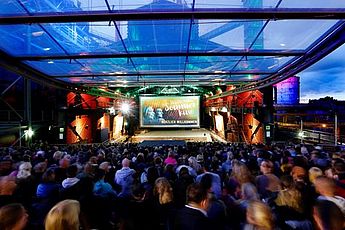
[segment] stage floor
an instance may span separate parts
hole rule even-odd
[[[208,130],[201,128],[203,129],[179,130],[153,130],[139,134],[136,135],[132,137],[132,142],[141,142],[147,140],[184,140],[188,142],[212,142],[211,134]]]

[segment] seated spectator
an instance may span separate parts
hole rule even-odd
[[[317,229],[324,230],[343,230],[345,227],[345,219],[344,215],[337,205],[333,202],[326,200],[318,200],[315,205],[313,209],[313,216],[315,223]]]
[[[181,209],[177,213],[175,221],[175,230],[210,230],[211,228],[207,215],[207,211],[209,202],[208,197],[208,192],[201,185],[197,183],[192,183],[187,189],[187,204]]]
[[[13,194],[17,186],[16,181],[15,183],[15,178],[10,176],[3,176],[5,177],[0,177],[0,207],[12,203],[16,203],[17,201],[17,200]]]
[[[63,199],[74,199],[78,200],[81,194],[82,190],[80,181],[81,180],[76,177],[77,173],[77,166],[73,165],[72,165],[67,168],[67,177],[66,179],[62,181],[62,185],[61,196]]]
[[[112,199],[115,199],[117,195],[110,184],[104,181],[105,175],[105,171],[101,169],[98,169],[97,176],[98,179],[94,185],[93,191],[95,195]]]
[[[54,206],[49,212],[45,220],[45,230],[79,230],[80,224],[79,218],[80,210],[80,205],[78,201],[74,200],[63,200]]]
[[[156,197],[155,208],[155,212],[156,214],[154,218],[159,220],[158,221],[158,228],[156,229],[163,229],[168,230],[173,228],[174,219],[175,213],[175,206],[173,200],[173,190],[169,182],[166,178],[162,177],[159,177],[155,182],[154,193],[155,199]]]
[[[223,201],[217,198],[213,192],[212,188],[213,176],[210,174],[205,174],[201,179],[200,181],[200,185],[205,189],[208,191],[208,195],[209,203],[207,210],[207,214],[212,226],[216,229],[225,229],[227,216],[226,207]]]
[[[194,178],[189,174],[189,171],[187,167],[181,167],[178,178],[175,184],[174,190],[175,200],[176,206],[179,208],[183,207],[185,205],[186,197],[186,191],[189,185],[193,183],[194,182]]]
[[[278,177],[273,174],[273,164],[272,162],[267,160],[263,160],[261,163],[260,168],[262,175],[258,176],[257,175],[256,182],[258,190],[258,191],[262,199],[268,199],[266,200],[272,199],[275,195],[275,193],[281,190],[280,181]]]
[[[28,220],[28,215],[25,209],[21,204],[17,203],[13,203],[4,206],[0,208],[0,229],[3,230],[21,230],[25,228],[27,224]]]
[[[311,167],[308,172],[309,174],[309,180],[313,185],[314,183],[316,178],[323,175],[323,173],[321,169],[317,167]]]
[[[344,198],[345,198],[345,161],[341,159],[336,159],[333,165],[334,172],[336,180],[336,194]]]
[[[205,175],[211,175],[212,179],[212,189],[211,189],[214,194],[217,198],[220,198],[222,193],[221,183],[221,179],[219,175],[215,173],[211,172],[210,173],[207,169],[207,166],[204,166],[203,169],[203,173],[197,176],[196,181],[196,182],[200,182]]]
[[[241,187],[241,199],[239,205],[242,211],[243,209],[245,214],[250,201],[255,200],[260,200],[260,198],[256,188],[252,183],[243,183]]]
[[[164,160],[164,164],[168,165],[169,164],[173,165],[174,166],[178,165],[177,164],[177,162],[175,158],[175,154],[171,151],[168,153],[168,157]]]
[[[322,176],[315,179],[315,185],[316,191],[321,195],[316,199],[319,200],[327,200],[332,202],[338,206],[344,215],[345,215],[345,199],[339,196],[336,196],[335,194],[336,190],[336,186],[334,180],[331,179],[324,176]]]
[[[55,178],[55,173],[53,168],[49,168],[42,176],[42,183],[40,183],[37,187],[36,196],[39,198],[46,199],[44,198],[52,199],[54,199],[53,200],[58,198],[60,186],[56,183]]]
[[[129,169],[130,161],[130,160],[126,158],[122,160],[122,167],[121,169],[116,171],[115,177],[114,179],[115,183],[121,186],[121,192],[119,193],[119,197],[124,198],[131,198],[132,196],[133,175],[135,172],[136,171],[130,168]]]
[[[252,200],[249,204],[247,210],[247,223],[244,227],[243,229],[246,230],[260,229],[261,230],[271,230],[275,229],[275,226],[273,216],[270,207],[265,204],[265,203],[258,201]]]
[[[279,192],[275,202],[278,206],[284,206],[288,207],[301,214],[303,213],[302,198],[301,193],[295,188],[293,180],[291,176],[284,176],[281,178],[282,186],[282,190],[280,191]]]

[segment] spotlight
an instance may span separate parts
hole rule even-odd
[[[115,114],[115,110],[114,107],[109,107],[111,108],[108,108],[110,114],[114,115]]]
[[[29,129],[24,131],[25,136],[29,138],[31,138],[34,134],[34,132],[31,127]]]
[[[301,130],[298,134],[299,137],[304,137],[304,132],[302,131]]]
[[[121,106],[121,111],[124,113],[128,113],[130,109],[130,107],[128,103],[123,103]]]

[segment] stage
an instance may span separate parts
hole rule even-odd
[[[211,132],[205,129],[201,128],[202,129],[193,129],[187,130],[183,129],[171,130],[151,130],[141,131],[143,132],[134,136],[133,136],[131,141],[135,143],[139,143],[144,141],[163,140],[183,140],[187,142],[212,142]]]

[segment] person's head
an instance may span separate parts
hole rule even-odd
[[[270,230],[274,228],[274,221],[272,213],[270,207],[268,206],[264,203],[260,201],[258,201],[252,200],[254,201],[250,201],[248,206],[246,215],[247,221],[250,225],[251,224],[258,228],[256,229],[265,230]]]
[[[259,200],[259,196],[256,187],[251,183],[243,183],[241,187],[241,191],[243,199],[250,200]]]
[[[290,173],[293,178],[294,181],[299,182],[305,182],[306,176],[307,178],[307,173],[305,169],[302,167],[298,166],[294,166],[292,169],[291,173]]]
[[[333,165],[333,167],[335,174],[345,173],[345,161],[340,159],[339,159],[335,161]]]
[[[334,180],[330,178],[323,176],[321,176],[316,178],[314,183],[316,191],[321,195],[324,196],[328,196],[333,197],[335,194],[336,186]]]
[[[109,172],[110,163],[106,161],[102,162],[99,166],[99,169],[106,171],[104,172],[107,173]]]
[[[153,184],[154,184],[156,180],[159,176],[159,173],[156,167],[149,167],[147,170],[147,179],[148,183]]]
[[[30,162],[24,162],[19,166],[19,170],[17,176],[18,179],[23,179],[27,178],[31,176],[31,172],[32,166]]]
[[[231,176],[235,178],[240,184],[241,186],[243,183],[247,183],[252,181],[252,175],[247,166],[243,163],[239,161],[235,160],[232,163],[232,171]]]
[[[78,201],[74,200],[63,200],[54,206],[48,213],[45,220],[45,229],[48,230],[79,230],[80,223],[79,221],[80,205]]]
[[[336,204],[330,201],[326,200],[318,200],[315,205],[313,209],[313,216],[315,223],[316,227],[321,230],[340,230],[344,229],[345,225],[345,218],[343,214],[339,208]]]
[[[165,204],[171,202],[173,199],[173,191],[171,186],[169,182],[166,178],[162,177],[160,177],[155,181],[154,194],[159,196],[159,203],[161,204]]]
[[[0,177],[0,195],[12,195],[17,186],[16,181],[15,183],[15,178],[10,176],[3,176],[5,177]]]
[[[198,183],[193,183],[187,187],[187,194],[186,192],[187,201],[186,199],[187,204],[195,206],[202,209],[207,210],[209,202],[208,201],[208,191]]]
[[[185,176],[189,176],[189,174],[190,176],[189,171],[187,167],[181,167],[180,172],[179,170],[179,175],[178,175],[180,178]]]
[[[44,183],[51,182],[55,181],[55,172],[54,168],[49,168],[42,176],[42,180]]]
[[[202,176],[200,181],[200,185],[209,192],[212,192],[212,188],[213,176],[210,174],[208,173]]]
[[[24,229],[27,223],[28,219],[28,215],[25,209],[21,204],[17,203],[11,203],[13,204],[6,205],[0,208],[0,229],[5,230],[19,230]]]
[[[65,169],[69,167],[70,165],[70,160],[67,158],[62,158],[59,162],[59,164],[60,168],[64,168]]]
[[[308,172],[309,174],[309,180],[313,185],[314,183],[316,178],[323,175],[323,173],[321,169],[317,167],[314,167],[310,168]]]
[[[78,170],[77,166],[75,165],[71,165],[67,168],[66,173],[68,178],[72,178],[76,177]]]
[[[273,163],[271,161],[267,160],[263,160],[260,165],[260,171],[264,174],[268,174],[273,172]]]
[[[130,163],[130,160],[128,158],[124,158],[122,161],[122,167],[129,167]]]

